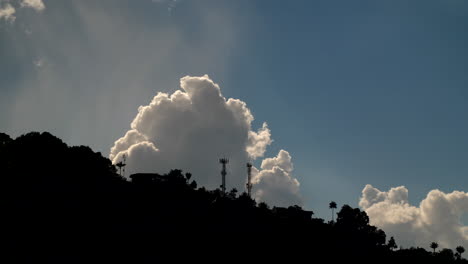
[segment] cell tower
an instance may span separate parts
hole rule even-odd
[[[226,164],[230,162],[229,161],[227,158],[222,158],[218,160],[222,165],[222,169],[221,173],[222,177],[222,182],[221,187],[223,195],[224,194],[226,193],[226,174],[227,176],[226,168]]]
[[[119,173],[122,177],[125,176],[126,157],[124,153],[123,157],[123,161],[121,161],[115,165],[119,168]]]
[[[124,153],[123,158],[123,175],[121,176],[125,177],[125,173],[126,161],[126,156]]]
[[[251,181],[251,173],[252,165],[249,161],[247,164],[247,169],[248,175],[246,187],[247,189],[248,196],[251,197],[252,184]]]

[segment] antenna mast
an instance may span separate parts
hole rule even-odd
[[[251,182],[251,173],[252,165],[249,161],[247,164],[248,179],[247,177],[247,184],[246,184],[248,196],[251,198],[252,183]]]
[[[219,161],[222,165],[222,172],[221,170],[222,180],[221,189],[223,194],[227,193],[226,192],[226,174],[227,176],[226,168],[226,164],[230,162],[229,161],[227,158],[223,158],[219,159]]]
[[[123,157],[123,161],[121,161],[115,165],[119,168],[119,173],[121,177],[125,176],[126,157],[124,153]],[[123,175],[122,173],[123,171]]]
[[[123,158],[123,175],[121,176],[125,177],[125,173],[126,161],[126,156],[124,153]]]

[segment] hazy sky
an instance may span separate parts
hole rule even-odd
[[[290,152],[294,166],[294,177],[298,179],[305,207],[314,210],[319,217],[329,218],[328,201],[357,206],[366,183],[384,191],[402,185],[409,190],[409,202],[417,206],[434,188],[449,193],[455,190],[468,191],[468,2],[463,0],[379,1],[284,1],[158,0],[124,1],[0,0],[0,131],[16,136],[31,131],[49,131],[73,145],[84,144],[107,155],[116,140],[124,135],[137,114],[139,105],[148,105],[157,92],[173,92],[179,89],[179,79],[185,75],[198,76],[206,74],[221,87],[223,95],[228,98],[237,98],[245,102],[255,118],[252,125],[254,131],[267,121],[273,141],[264,157],[274,157],[282,148]]]

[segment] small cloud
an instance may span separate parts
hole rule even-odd
[[[32,8],[39,12],[44,10],[45,8],[45,6],[42,0],[22,0],[21,5],[21,7],[25,7]]]
[[[3,8],[0,8],[0,19],[4,19],[8,22],[12,23],[14,22],[16,18],[14,15],[16,11],[14,7],[10,4],[6,4]]]
[[[302,197],[300,194],[300,184],[298,180],[292,176],[293,166],[289,152],[284,150],[280,150],[277,156],[272,158],[267,158],[262,161],[261,170],[254,168],[253,173],[254,176],[252,181],[254,188],[254,196],[257,201],[261,202],[265,202],[271,205],[282,206],[299,205],[303,205]]]
[[[34,66],[38,67],[39,68],[43,66],[44,64],[44,60],[42,59],[37,59],[33,61]]]
[[[178,0],[152,0],[153,3],[162,4],[167,5],[167,9],[170,14],[174,8],[175,9],[177,5]]]
[[[177,4],[177,0],[171,0],[173,1],[169,1],[168,6],[168,11],[170,12],[175,8]]]

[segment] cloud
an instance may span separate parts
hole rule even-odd
[[[362,192],[359,204],[367,213],[372,224],[377,226],[385,231],[388,236],[395,236],[399,244],[406,247],[411,246],[417,246],[428,247],[430,242],[434,241],[439,243],[443,247],[453,248],[459,245],[466,247],[468,246],[468,227],[463,225],[461,219],[464,213],[468,213],[468,193],[457,191],[450,193],[445,193],[439,190],[433,190],[428,193],[426,198],[422,201],[418,207],[409,204],[408,199],[408,190],[403,186],[392,188],[388,192],[383,192],[370,185],[366,185]]]
[[[293,167],[290,154],[286,150],[281,150],[276,157],[263,160],[260,171],[255,171],[252,182],[255,186],[254,195],[259,201],[264,201],[270,204],[274,204],[280,206],[287,206],[293,204],[298,205],[302,205],[302,199],[299,190],[300,185],[297,179],[293,178],[291,174]]]
[[[110,152],[110,157],[114,163],[119,162],[125,153],[127,157],[127,169],[128,173],[141,172],[166,172],[171,169],[177,168],[192,172],[196,181],[201,185],[211,189],[219,187],[221,182],[219,157],[228,157],[230,161],[228,168],[227,184],[229,189],[234,187],[241,191],[245,189],[246,177],[246,171],[245,164],[249,161],[264,156],[267,146],[272,143],[270,131],[266,123],[257,131],[253,131],[251,125],[254,118],[244,101],[223,97],[219,86],[206,75],[199,77],[186,76],[180,79],[180,85],[183,90],[178,90],[171,94],[159,92],[152,100],[149,105],[139,107],[138,113],[131,124],[131,129],[121,138],[116,141]],[[255,192],[259,201],[268,201],[274,204],[278,202],[282,205],[298,204],[298,181],[291,176],[292,168],[291,158],[288,152],[281,150],[277,157],[264,160],[261,172],[254,168],[256,173],[254,187]]]
[[[38,68],[42,67],[44,64],[44,60],[40,58],[33,61],[34,66],[36,66]]]
[[[175,7],[176,9],[177,3],[179,1],[175,0],[152,0],[153,3],[162,4],[167,5],[167,8],[168,12],[171,12]]]
[[[14,22],[16,18],[14,15],[16,11],[14,7],[10,4],[6,4],[3,8],[0,8],[0,19],[4,19],[8,22],[14,23],[12,22]]]
[[[115,140],[125,134],[125,129],[134,118],[139,105],[149,103],[148,98],[155,96],[155,90],[164,92],[171,91],[177,86],[182,72],[197,75],[209,72],[221,79],[227,79],[232,59],[242,52],[243,43],[240,36],[248,26],[247,18],[238,21],[239,8],[232,9],[233,4],[217,2],[213,4],[187,1],[177,7],[190,12],[186,15],[169,18],[165,7],[147,8],[153,4],[148,1],[126,1],[120,0],[112,1],[112,5],[104,5],[94,1],[44,1],[47,10],[38,14],[31,8],[20,8],[21,0],[9,0],[17,10],[16,16],[21,23],[3,32],[0,54],[2,67],[15,73],[0,81],[0,85],[9,89],[0,89],[0,122],[4,131],[17,136],[32,130],[49,130],[72,144],[86,144],[107,155]],[[38,58],[43,59],[43,66],[39,69],[32,63]],[[27,28],[32,34],[24,34]],[[0,0],[0,7],[6,1]],[[59,108],[65,111],[55,111]]]
[[[22,0],[21,5],[21,7],[25,7],[32,8],[37,11],[39,12],[44,10],[45,8],[45,6],[42,0]]]
[[[263,156],[266,150],[267,146],[271,144],[273,141],[271,138],[271,132],[267,125],[267,123],[263,123],[263,124],[262,128],[257,131],[259,132],[249,131],[248,138],[249,142],[247,146],[247,151],[252,159],[255,159]]]
[[[8,22],[12,23],[16,20],[16,16],[14,14],[16,13],[16,9],[10,3],[6,3],[1,9],[0,7],[0,19],[4,19]],[[20,4],[22,8],[24,7],[28,8],[32,8],[39,12],[45,9],[45,6],[42,0],[22,0]],[[0,3],[2,2],[1,0]]]

